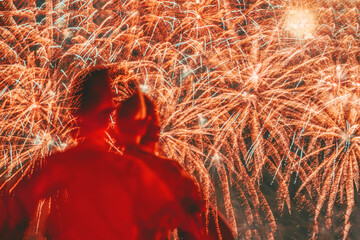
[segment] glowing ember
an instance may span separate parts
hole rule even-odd
[[[313,35],[315,28],[315,18],[314,16],[309,10],[305,9],[296,9],[292,10],[288,10],[287,12],[285,26],[286,24],[286,29],[295,37],[301,39],[308,39],[313,37]]]

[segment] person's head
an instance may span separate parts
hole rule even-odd
[[[125,146],[126,145],[137,145],[145,150],[153,153],[157,153],[157,148],[160,132],[160,117],[155,103],[147,96],[138,91],[119,105],[116,111],[116,134],[115,138],[117,142],[117,145]]]
[[[157,153],[157,148],[160,136],[160,119],[159,115],[158,110],[155,104],[148,96],[144,95],[144,99],[145,101],[148,120],[148,125],[146,131],[144,135],[141,139],[140,144],[143,148],[151,152],[156,153]]]
[[[118,145],[126,146],[127,145],[136,145],[140,144],[141,139],[144,135],[147,129],[148,123],[148,118],[146,110],[146,105],[143,94],[141,92],[137,92],[127,99],[120,103],[116,111],[116,135],[115,137]]]
[[[74,100],[72,104],[72,113],[78,120],[78,124],[80,129],[80,133],[83,137],[97,131],[106,129],[109,123],[109,118],[110,114],[113,110],[112,96],[110,84],[111,80],[108,70],[105,68],[95,68],[93,69],[87,70],[79,74],[79,76],[75,78],[75,86],[72,93]]]

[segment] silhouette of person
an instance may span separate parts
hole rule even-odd
[[[46,199],[52,202],[50,211],[47,218],[43,236],[50,239],[130,239],[161,239],[155,234],[150,238],[139,234],[140,224],[148,226],[152,231],[158,224],[166,225],[166,219],[162,218],[162,223],[154,221],[160,213],[146,206],[159,203],[171,209],[171,203],[174,202],[166,187],[153,172],[148,169],[144,164],[136,159],[122,158],[117,154],[109,152],[105,140],[105,131],[108,125],[109,113],[113,110],[110,86],[110,78],[107,70],[99,68],[86,73],[79,78],[81,83],[75,91],[75,95],[79,97],[76,102],[81,107],[73,114],[78,118],[79,136],[85,140],[73,148],[60,153],[56,153],[45,159],[43,167],[26,181],[22,182],[15,190],[13,200],[10,205],[6,228],[14,234],[4,235],[4,239],[22,239],[24,230],[28,225],[32,216],[34,216],[39,201]],[[140,206],[134,206],[134,196],[143,199]],[[142,209],[142,221],[134,214],[138,208]],[[141,194],[136,193],[143,188],[147,191]],[[20,229],[23,234],[15,234]]]
[[[116,112],[116,120],[117,128],[115,138],[118,146],[124,146],[123,156],[139,159],[149,168],[155,173],[166,186],[175,201],[175,207],[172,211],[168,211],[168,217],[171,222],[172,226],[168,226],[170,231],[177,227],[185,239],[206,239],[205,232],[205,226],[201,218],[201,214],[205,208],[198,187],[193,180],[176,161],[156,156],[159,131],[159,119],[155,107],[149,98],[138,92],[120,104]],[[164,210],[164,205],[158,204],[152,206],[155,210],[160,211]]]
[[[199,189],[193,178],[189,176],[181,165],[177,161],[157,156],[160,130],[160,121],[158,112],[156,106],[150,98],[140,92],[138,92],[119,105],[116,111],[116,123],[118,127],[115,138],[118,145],[124,147],[124,156],[129,155],[142,160],[150,169],[154,171],[165,184],[170,191],[176,201],[176,209],[169,218],[175,219],[173,224],[178,230],[178,234],[181,239],[234,239],[231,229],[224,217],[220,214],[216,217],[210,213],[209,230],[209,234],[206,234],[205,227],[205,215],[204,217],[205,206],[200,194]],[[161,205],[154,206],[154,208],[163,209]]]
[[[108,211],[95,201],[110,201],[107,199],[116,199],[119,205],[130,205],[130,200],[126,198],[126,194],[118,180],[118,174],[114,175],[112,168],[105,164],[109,157],[104,155],[105,150],[104,137],[109,115],[113,108],[109,82],[110,78],[107,69],[94,69],[78,79],[80,83],[75,90],[76,101],[81,106],[73,113],[78,118],[79,136],[85,140],[74,148],[61,153],[57,153],[45,159],[43,167],[26,181],[24,181],[15,189],[14,200],[10,209],[9,229],[15,232],[26,227],[34,214],[38,203],[42,199],[51,198],[54,202],[46,224],[46,237],[57,239],[89,239],[101,238],[99,231],[112,233],[108,229],[114,228],[127,237],[126,232],[113,226],[105,224],[104,220],[108,220],[116,210]],[[105,193],[110,190],[106,185],[107,181],[112,181],[111,189],[118,191],[112,198]],[[124,211],[124,209],[117,209],[125,217],[131,219],[133,213]],[[19,234],[11,237],[23,238]],[[91,227],[98,230],[90,231]],[[133,225],[127,229],[133,229]]]

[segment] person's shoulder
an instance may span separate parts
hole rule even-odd
[[[65,158],[63,157],[66,156],[70,154],[72,154],[78,149],[80,145],[81,147],[81,143],[79,144],[73,145],[64,149],[60,150],[58,150],[49,154],[46,158],[50,160],[51,160],[59,161]]]
[[[166,165],[175,169],[182,170],[183,170],[183,166],[177,161],[173,159],[168,158],[160,155],[155,154],[151,152],[144,151],[140,149],[137,153],[142,154],[142,157],[147,158],[150,160],[155,161],[161,164]]]
[[[147,165],[143,162],[141,157],[138,155],[132,154],[128,152],[124,152],[124,153],[118,156],[118,161],[119,165],[121,165],[125,167],[129,170],[135,170],[146,169],[147,171]]]
[[[86,142],[82,142],[74,146],[63,151],[57,152],[48,157],[50,158],[49,159],[56,161],[62,161],[60,162],[70,161],[68,160],[74,161],[78,159],[81,159],[85,157],[93,156],[95,157],[99,155],[104,155],[108,152],[106,148],[101,145],[97,145]]]
[[[173,159],[168,158],[160,156],[156,156],[161,162],[163,167],[165,168],[169,171],[173,173],[176,173],[182,176],[182,178],[191,178],[189,173],[188,173],[183,165],[179,162]]]
[[[56,168],[60,169],[62,165],[63,166],[66,167],[68,166],[70,162],[75,164],[77,160],[78,160],[83,156],[86,151],[80,144],[79,145],[73,146],[69,148],[62,151],[58,151],[51,154],[45,157],[41,165],[42,165],[40,171],[45,171],[49,169]]]

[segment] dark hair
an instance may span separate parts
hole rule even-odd
[[[76,76],[72,85],[73,85],[71,92],[72,96],[71,109],[73,115],[77,116],[86,114],[89,110],[96,108],[100,103],[107,100],[111,100],[112,98],[110,83],[110,75],[108,69],[104,67],[96,67],[94,68],[85,70]]]

